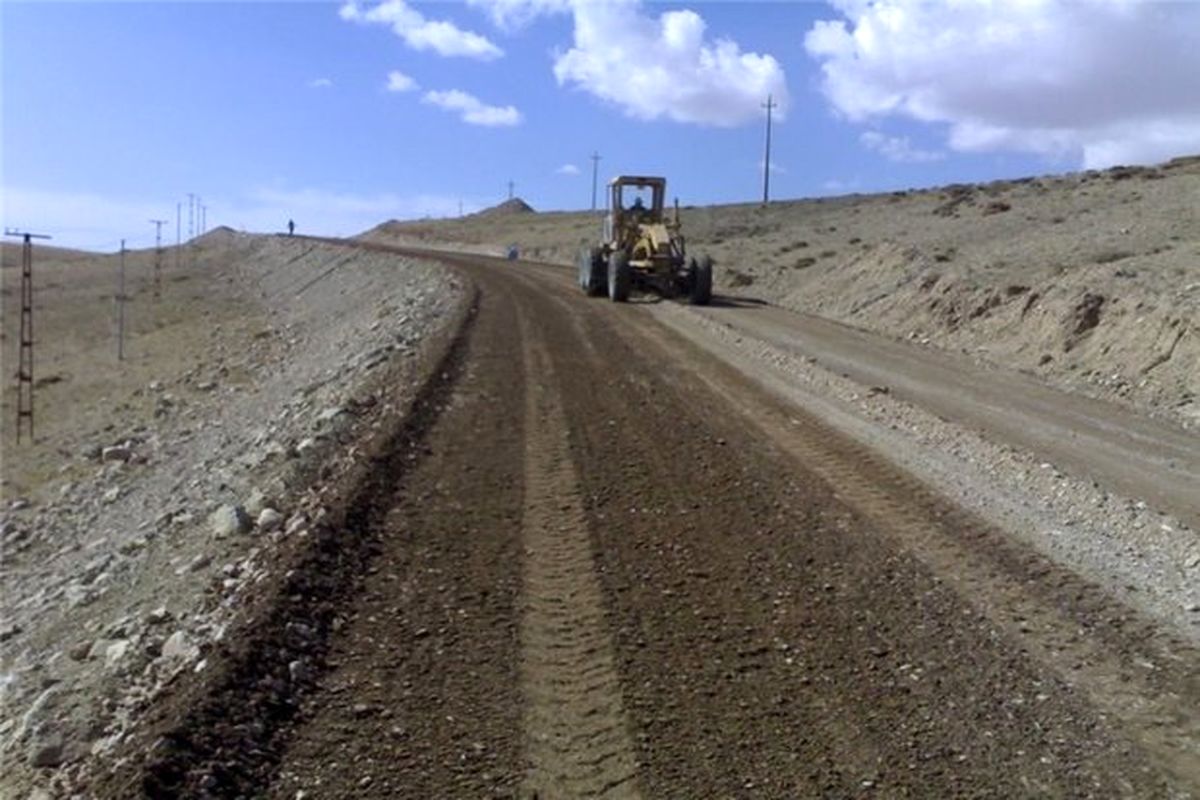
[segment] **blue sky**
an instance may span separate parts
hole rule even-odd
[[[684,204],[750,201],[760,197],[765,93],[772,91],[786,103],[774,127],[772,197],[782,199],[854,191],[865,192],[1155,160],[1200,150],[1200,17],[1197,4],[1038,0],[998,13],[994,4],[738,2],[658,3],[569,0],[474,0],[468,3],[409,3],[362,3],[0,3],[3,223],[53,233],[58,244],[104,250],[153,244],[152,218],[168,219],[172,240],[176,205],[192,191],[208,206],[207,225],[276,231],[294,217],[301,231],[348,235],[388,218],[454,215],[502,201],[511,178],[517,194],[540,210],[586,208],[590,202],[591,152],[600,151],[602,178],[619,172],[664,174]],[[1115,29],[1130,45],[1112,46]]]

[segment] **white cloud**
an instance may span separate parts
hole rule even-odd
[[[572,0],[468,0],[469,5],[486,8],[496,25],[502,29],[511,31],[523,27],[540,15],[553,13],[566,12],[571,9]]]
[[[580,174],[580,170],[576,165],[568,163],[561,166],[555,170],[556,174],[571,176],[578,175]]]
[[[388,72],[386,90],[390,92],[407,92],[419,88],[417,82],[409,76],[397,70]]]
[[[238,196],[205,198],[208,229],[222,225],[253,232],[274,232],[284,230],[288,219],[294,219],[300,232],[319,235],[352,236],[391,218],[445,217],[457,215],[459,198],[433,194],[396,195],[391,193],[353,194],[314,188],[298,189],[255,187]],[[4,200],[0,216],[6,226],[29,226],[54,237],[48,244],[105,252],[117,251],[123,238],[131,249],[154,246],[154,227],[146,221],[157,218],[170,220],[164,227],[164,243],[175,244],[175,198],[152,200],[105,195],[86,191],[52,191],[4,186],[0,196]],[[182,197],[182,236],[187,237],[187,198]],[[463,198],[469,211],[485,206],[482,198]]]
[[[1200,4],[1127,0],[1027,0],[997,3],[986,0],[928,3],[901,0],[832,0],[844,19],[817,21],[805,37],[806,51],[822,62],[824,92],[836,110],[854,122],[894,115],[949,125],[948,145],[959,151],[1015,150],[1078,159],[1088,168],[1160,160],[1200,150],[1200,8]]]
[[[364,10],[355,0],[350,0],[341,6],[338,14],[342,19],[362,24],[378,24],[390,26],[393,32],[410,47],[419,51],[431,50],[443,56],[461,56],[485,60],[492,60],[503,56],[503,51],[484,36],[458,28],[454,23],[443,20],[429,20],[402,0],[385,0]]]
[[[776,161],[772,159],[770,167],[770,172],[773,174],[785,174],[788,172],[787,168]],[[765,159],[759,159],[757,163],[757,171],[761,174],[765,163]]]
[[[164,237],[174,242],[175,201],[161,202],[101,195],[86,191],[51,191],[5,185],[0,195],[2,207],[0,211],[4,226],[31,230],[53,236],[47,245],[110,252],[119,249],[121,240],[126,238],[129,248],[152,246],[154,241],[154,226],[147,223],[149,219],[170,219],[171,223],[164,227]],[[186,237],[187,197],[183,201],[183,229]]]
[[[307,85],[309,88],[316,89],[331,88],[333,85],[333,80],[323,77],[321,78],[317,78],[309,81]]]
[[[473,4],[486,7],[497,24],[507,28],[524,24],[539,14],[571,11],[574,23],[573,48],[555,54],[554,73],[559,84],[579,88],[617,106],[629,116],[647,120],[666,118],[679,122],[728,127],[760,118],[762,104],[771,93],[779,104],[778,117],[782,118],[787,106],[787,85],[782,67],[773,56],[741,51],[738,44],[726,38],[706,39],[706,23],[698,13],[688,10],[667,11],[656,17],[645,13],[641,0],[472,0]]]
[[[920,149],[913,146],[909,138],[888,136],[877,131],[866,131],[860,137],[860,143],[868,149],[879,153],[891,161],[906,163],[925,163],[941,160],[945,157],[944,153]]]
[[[441,195],[419,194],[403,196],[388,192],[371,194],[354,194],[315,188],[291,189],[275,187],[256,187],[230,206],[229,218],[233,227],[267,231],[280,229],[287,219],[294,219],[302,232],[341,236],[353,235],[389,219],[428,216],[452,216],[457,214],[459,199]]]
[[[469,124],[484,126],[514,126],[520,124],[522,117],[519,111],[512,105],[501,107],[487,105],[472,95],[456,89],[445,91],[429,91],[422,97],[422,102],[435,105],[445,110],[458,112],[462,120]]]
[[[821,184],[821,188],[825,193],[834,195],[855,193],[861,189],[861,183],[859,179],[855,178],[850,180],[834,179],[828,179]]]

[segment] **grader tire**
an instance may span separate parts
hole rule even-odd
[[[704,256],[697,262],[693,262],[691,284],[689,288],[689,302],[693,305],[707,305],[711,302],[712,292],[712,284],[713,262],[710,256]]]
[[[604,293],[604,264],[599,247],[584,248],[580,253],[578,261],[579,285],[582,291],[588,296],[598,296]]]
[[[625,253],[617,251],[610,256],[608,266],[608,296],[612,302],[624,302],[628,300],[631,281],[631,269],[628,261],[628,257]]]

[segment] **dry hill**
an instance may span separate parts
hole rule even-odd
[[[1118,400],[1195,425],[1200,417],[1200,156],[1148,168],[1134,167],[922,190],[757,204],[684,208],[683,223],[691,251],[711,253],[716,258],[718,291],[752,297],[892,335],[954,350],[1037,374],[1058,385]],[[571,264],[579,248],[596,237],[600,217],[582,211],[520,214],[482,214],[454,220],[387,223],[362,235],[367,239],[498,252],[506,243],[518,242],[525,257]]]

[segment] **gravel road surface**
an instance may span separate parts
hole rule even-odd
[[[277,658],[244,658],[199,714],[182,714],[138,769],[150,796],[395,797],[1188,797],[1200,793],[1200,684],[1194,647],[1121,602],[1108,590],[1023,544],[929,485],[660,323],[648,306],[585,299],[563,271],[470,256],[442,256],[479,290],[475,306],[426,398],[422,420],[378,454],[346,517],[333,568],[280,594],[280,614],[264,615],[259,646],[277,649],[300,637],[314,657],[289,674]],[[1098,424],[1093,441],[1139,449]],[[1195,469],[1186,449],[1167,469]],[[311,628],[285,609],[315,614]],[[269,718],[245,716],[245,708],[270,709]]]

